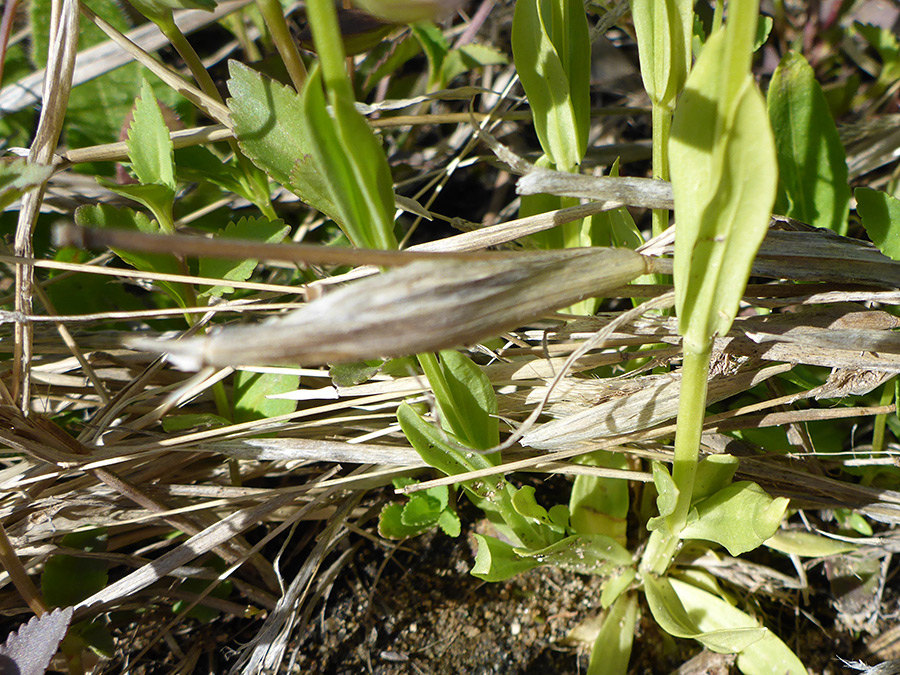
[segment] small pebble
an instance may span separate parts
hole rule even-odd
[[[513,621],[510,626],[510,631],[513,636],[518,636],[521,632],[521,624],[517,621]]]

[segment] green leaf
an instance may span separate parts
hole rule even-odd
[[[691,66],[691,47],[693,31],[693,4],[688,0],[631,0],[632,15],[637,36],[641,75],[647,92],[654,105],[658,105],[671,110],[674,106],[676,98],[684,87]]]
[[[845,153],[822,90],[815,78],[814,72],[801,54],[789,51],[782,59],[773,76],[767,96],[768,112],[774,132],[780,177],[790,203],[786,215],[817,227],[829,228],[840,234],[846,233],[850,194]]]
[[[458,537],[461,532],[461,522],[456,512],[449,508],[442,510],[438,519],[438,524],[443,532],[447,535],[453,537]]]
[[[99,184],[115,193],[139,203],[150,211],[159,225],[158,229],[169,235],[174,233],[173,208],[175,195],[175,191],[165,185],[155,184],[130,184],[122,185],[106,179],[97,178]]]
[[[459,75],[487,65],[504,65],[508,62],[506,56],[501,52],[490,46],[476,43],[470,43],[459,48],[451,50],[444,59],[441,70],[440,85],[442,89],[450,84],[453,79]]]
[[[252,240],[270,243],[280,243],[291,229],[280,220],[271,221],[265,218],[242,218],[236,223],[229,223],[219,236],[225,238]],[[259,261],[255,259],[231,260],[216,258],[200,258],[199,263],[199,272],[201,276],[226,280],[243,281],[248,280]],[[234,289],[226,285],[221,286],[207,287],[200,295],[220,296],[225,293],[233,293]]]
[[[233,387],[234,393],[234,421],[237,423],[289,414],[295,411],[298,402],[288,399],[271,399],[267,396],[294,391],[299,387],[299,376],[279,373],[260,373],[241,370],[234,373]]]
[[[402,507],[401,520],[404,525],[415,528],[430,527],[436,524],[440,513],[442,509],[439,500],[421,492],[410,495],[408,503]]]
[[[729,485],[738,466],[738,459],[730,455],[724,454],[720,455],[710,455],[702,460],[698,465],[692,496],[692,500],[696,501],[708,497]]]
[[[171,16],[173,10],[190,9],[213,11],[217,3],[213,0],[129,0],[130,4],[138,11],[152,20],[156,20],[160,17]]]
[[[338,223],[355,247],[381,249],[396,249],[398,244],[393,232],[394,199],[391,174],[383,149],[365,119],[356,111],[354,103],[330,91],[328,102],[331,106],[329,111],[322,88],[322,72],[315,67],[307,79],[302,92],[302,109],[308,128],[316,130],[309,139],[315,165],[320,169],[330,194]]]
[[[231,96],[227,101],[239,145],[246,156],[274,180],[292,191],[307,204],[337,221],[338,214],[322,172],[312,157],[311,137],[315,132],[308,126],[300,96],[291,89],[236,61],[229,61],[229,73],[228,88]]]
[[[774,23],[772,17],[763,15],[759,15],[758,19],[756,31],[752,48],[754,52],[758,51],[767,40]]]
[[[631,566],[633,561],[631,553],[611,538],[603,535],[573,535],[540,549],[530,549],[516,548],[515,552],[521,557],[532,558],[544,565],[554,565],[577,573],[607,575],[613,573],[617,568]]]
[[[676,579],[671,579],[671,585],[684,607],[701,630],[709,632],[734,630],[765,631],[760,640],[743,647],[735,663],[744,675],[807,675],[807,670],[793,652],[773,633],[767,629],[758,627],[758,622],[747,614],[715,596],[692,585]]]
[[[752,261],[768,227],[777,184],[777,165],[773,138],[763,100],[749,72],[750,47],[756,10],[751,0],[743,4],[735,3],[735,16],[731,16],[725,31],[718,31],[707,42],[691,74],[675,112],[670,145],[670,165],[679,169],[671,173],[678,226],[675,248],[674,270],[677,314],[685,352],[705,353],[714,334],[725,335],[731,326],[748,278]],[[742,27],[743,13],[753,12],[753,24]]]
[[[676,592],[676,583],[679,590],[690,585],[669,578],[646,575],[644,579],[644,588],[648,605],[655,620],[663,630],[676,637],[695,639],[712,651],[719,653],[739,653],[765,638],[769,631],[736,609],[735,612],[747,618],[747,622],[713,628],[700,624],[705,614],[704,608],[692,604],[690,612],[682,602],[680,592]],[[692,587],[698,594],[684,593],[692,600],[696,598],[713,600],[726,604],[705,591]],[[780,671],[772,670],[770,674]]]
[[[867,188],[857,188],[854,192],[857,202],[857,210],[867,234],[880,251],[893,260],[900,261],[900,201],[884,192],[874,190]]]
[[[0,211],[19,198],[28,190],[39,185],[49,179],[53,172],[53,167],[30,163],[23,158],[0,162]]]
[[[549,528],[554,531],[562,533],[564,529],[551,519],[547,511],[541,506],[537,502],[535,498],[535,491],[534,487],[525,485],[514,492],[512,499],[512,505],[516,512],[523,516]]]
[[[629,507],[629,486],[626,480],[585,475],[577,475],[574,481],[570,495],[569,506],[572,527],[578,534],[601,534],[611,537],[620,543],[625,544],[627,518]],[[623,454],[599,451],[578,459],[578,463],[583,465],[622,469],[627,468],[627,459]]]
[[[493,386],[484,371],[464,354],[453,350],[440,351],[440,366],[449,396],[444,400],[439,398],[438,403],[446,418],[458,420],[452,430],[471,447],[482,450],[499,445],[499,425],[497,401]],[[452,416],[446,413],[453,411]]]
[[[872,48],[876,50],[882,62],[882,67],[878,74],[876,81],[865,94],[866,99],[871,100],[879,97],[900,78],[900,43],[891,29],[871,24],[863,24],[856,21],[853,26],[854,30],[866,40]]]
[[[133,116],[126,143],[132,168],[142,184],[156,184],[165,186],[174,193],[175,189],[173,146],[167,127],[158,103],[148,82],[144,79],[140,95],[135,104]]]
[[[531,558],[524,558],[516,554],[512,545],[498,539],[478,534],[473,534],[478,546],[475,559],[475,563],[470,573],[474,576],[488,582],[502,581],[523,572],[541,565],[542,563]]]
[[[218,609],[205,605],[200,602],[187,612],[186,616],[198,620],[203,623],[207,623],[217,618],[222,613]],[[198,595],[205,592],[211,582],[207,579],[197,578],[187,578],[179,586],[179,590]],[[227,599],[232,592],[233,584],[230,580],[225,580],[217,584],[209,593],[208,596],[221,599]],[[216,557],[203,566],[218,573],[225,571],[226,567],[223,561]],[[177,600],[172,607],[172,612],[176,614],[181,612],[184,607],[189,604],[190,600]]]
[[[536,134],[544,151],[559,170],[572,171],[580,164],[586,150],[590,116],[589,86],[590,82],[590,38],[583,3],[579,0],[520,0],[516,3],[512,33],[512,47],[516,68],[532,109]]]
[[[108,561],[100,559],[76,557],[64,554],[56,554],[47,559],[41,577],[41,590],[44,600],[50,605],[56,607],[66,607],[74,605],[104,588],[108,581]],[[91,553],[98,553],[106,551],[108,536],[105,527],[68,534],[61,539],[62,546]]]
[[[603,584],[600,599],[601,607],[607,608],[624,592],[628,589],[635,580],[637,572],[632,566],[627,568],[621,568],[610,576]]]
[[[675,511],[679,493],[678,488],[668,470],[661,462],[654,462],[652,465],[652,473],[654,482],[657,492],[657,506],[659,513],[659,517],[651,518],[648,524],[648,529],[656,529],[669,516]]]
[[[380,536],[391,539],[401,540],[420,535],[431,527],[414,527],[404,524],[402,519],[403,507],[400,503],[392,503],[385,506],[380,513],[378,528]]]
[[[767,547],[786,554],[808,557],[825,557],[855,551],[858,547],[852,543],[833,539],[807,532],[797,531],[779,531],[764,542]]]
[[[436,88],[443,88],[445,81],[442,77],[442,73],[444,61],[451,49],[450,45],[442,31],[432,22],[421,22],[411,26],[411,32],[421,46],[428,60],[429,72],[428,85],[429,89]]]
[[[377,361],[378,365],[372,365],[369,363],[361,362],[342,364],[334,364],[329,367],[329,374],[333,384],[337,387],[347,387],[356,385],[367,381],[378,372],[383,364],[383,361]]]
[[[489,468],[496,465],[489,460],[487,455],[468,451],[463,447],[457,447],[455,437],[436,428],[422,417],[414,408],[404,402],[398,408],[397,417],[404,434],[426,463],[448,475],[454,475],[478,469]]]
[[[592,649],[587,675],[627,675],[637,617],[637,593],[629,593],[619,597],[607,613]]]
[[[776,533],[789,503],[787,498],[781,497],[773,499],[755,483],[744,481],[726,487],[696,504],[698,515],[697,520],[689,521],[679,535],[684,539],[702,539],[716,542],[724,546],[733,557],[755,549]]]
[[[98,227],[131,230],[151,234],[157,234],[160,228],[144,214],[128,209],[120,209],[107,205],[83,206],[76,209],[75,218],[76,224],[87,227]],[[139,253],[117,249],[112,249],[122,260],[139,270],[172,274],[180,274],[185,272],[174,255],[162,254]],[[189,307],[188,295],[182,284],[165,281],[154,282],[181,307]]]

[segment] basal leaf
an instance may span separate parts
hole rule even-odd
[[[456,439],[427,422],[417,411],[406,403],[402,403],[398,408],[397,417],[402,430],[409,441],[426,463],[448,475],[454,475],[475,469],[486,468],[493,466],[484,455],[461,449],[455,445]]]
[[[512,47],[516,68],[532,109],[535,129],[543,150],[560,170],[571,171],[580,164],[586,150],[589,121],[589,80],[590,46],[585,12],[581,0],[521,0],[516,3],[512,34]]]
[[[74,605],[104,588],[108,580],[108,561],[96,558],[78,557],[65,554],[57,554],[48,558],[41,576],[41,590],[44,600],[50,605],[56,607],[66,607]],[[63,546],[91,553],[105,552],[108,539],[105,527],[66,535],[61,542]]]
[[[734,610],[749,620],[735,625],[710,627],[700,620],[706,617],[703,608],[695,605],[683,604],[680,592],[675,591],[689,585],[666,577],[646,575],[644,579],[644,588],[647,601],[654,618],[663,630],[676,637],[696,639],[712,651],[720,653],[739,653],[761,640],[770,632],[766,629],[759,627],[757,623],[739,611]],[[690,586],[703,596],[684,592],[691,600],[708,598],[726,604],[710,594]]]
[[[558,525],[551,519],[546,509],[538,504],[535,497],[535,490],[533,486],[525,485],[514,492],[512,499],[512,504],[517,513],[525,517],[535,521],[556,531],[562,532]]]
[[[573,535],[540,549],[529,549],[517,548],[514,552],[523,557],[530,557],[545,565],[554,565],[582,574],[609,574],[618,567],[627,567],[632,565],[632,556],[630,552],[611,538],[603,535]]]
[[[253,240],[269,243],[280,243],[291,229],[280,220],[270,221],[264,218],[241,218],[237,223],[229,223],[219,236],[226,238]],[[199,263],[199,270],[200,276],[237,281],[247,281],[258,263],[257,259],[231,260],[217,258],[200,258]],[[199,295],[220,296],[225,293],[232,293],[234,289],[226,285],[208,288]]]
[[[428,88],[442,88],[445,84],[442,76],[444,60],[452,48],[441,30],[432,22],[422,22],[411,26],[411,32],[421,46],[428,60],[429,74]]]
[[[142,213],[127,209],[121,209],[106,205],[84,206],[77,209],[75,215],[76,224],[88,227],[116,228],[136,231],[151,234],[159,233],[159,226]],[[174,274],[181,274],[185,271],[174,255],[143,253],[113,249],[120,258],[138,270]],[[188,295],[181,284],[165,281],[154,282],[182,307],[189,306]]]
[[[399,503],[392,503],[385,506],[380,513],[378,528],[380,536],[391,539],[396,539],[400,540],[419,535],[431,528],[429,527],[415,527],[404,524],[402,519],[403,505]]]
[[[592,649],[587,675],[626,675],[631,654],[637,616],[637,593],[629,593],[619,597],[607,613]]]
[[[828,228],[842,234],[846,233],[850,196],[846,156],[822,90],[812,69],[801,54],[789,51],[782,59],[772,78],[767,97],[768,111],[774,132],[780,177],[790,203],[787,215],[814,226]]]
[[[582,534],[600,534],[612,537],[618,542],[624,544],[627,524],[626,520],[629,509],[629,488],[626,480],[586,475],[577,475],[574,481],[570,495],[569,506],[571,525],[575,532]],[[623,454],[599,451],[578,459],[580,464],[620,469],[625,469],[628,461]]]
[[[722,545],[734,556],[753,550],[775,534],[790,500],[783,497],[773,499],[755,483],[744,481],[727,486],[709,497],[697,503],[698,518],[687,524],[679,536],[684,539],[702,539],[716,542]]]
[[[671,586],[685,609],[701,630],[709,632],[740,631],[762,631],[762,637],[739,650],[737,665],[744,675],[771,675],[775,673],[787,675],[807,675],[807,670],[793,652],[773,633],[767,629],[759,627],[758,622],[747,614],[719,598],[695,586],[676,579],[671,579]],[[737,639],[733,646],[739,646]],[[736,638],[742,637],[738,632]]]
[[[725,334],[731,326],[750,271],[750,266],[767,229],[776,192],[777,170],[774,142],[763,100],[749,72],[749,55],[734,55],[733,35],[721,30],[708,39],[675,112],[670,145],[670,164],[679,168],[672,175],[678,233],[676,238],[674,268],[677,313],[685,351],[704,353],[715,334]],[[748,51],[752,35],[746,37]],[[740,22],[737,16],[728,25]]]
[[[128,133],[127,147],[132,168],[142,184],[155,184],[164,185],[174,192],[175,188],[173,146],[167,127],[158,103],[148,82],[144,80],[142,85],[141,96],[136,100],[131,124]]]
[[[824,557],[854,551],[859,547],[850,542],[840,541],[808,532],[796,531],[779,531],[764,542],[765,546],[786,554],[808,557]]]
[[[74,611],[72,607],[47,612],[40,617],[34,616],[27,622],[9,634],[6,640],[0,647],[0,670],[11,675],[44,675],[68,629]]]
[[[520,573],[541,565],[543,563],[531,558],[524,558],[516,554],[512,545],[493,537],[477,534],[473,534],[478,546],[475,559],[475,563],[470,573],[474,576],[488,582],[502,581]]]
[[[439,500],[421,492],[410,495],[409,500],[403,507],[401,515],[401,520],[403,524],[409,527],[430,527],[436,524],[440,513],[442,509]]]
[[[247,157],[274,180],[294,192],[307,204],[336,220],[338,216],[323,174],[312,158],[311,137],[314,131],[307,125],[300,96],[293,90],[236,61],[230,61],[228,87],[231,96],[227,101],[239,145]]]
[[[233,417],[236,423],[278,416],[295,412],[297,401],[287,399],[273,399],[268,396],[294,391],[299,387],[299,376],[279,373],[261,373],[239,370],[234,375],[234,413]]]
[[[900,201],[884,192],[866,188],[857,188],[854,192],[857,202],[857,211],[868,235],[881,252],[893,260],[900,261]]]
[[[43,166],[31,163],[23,158],[0,162],[0,211],[19,198],[29,189],[39,185],[50,178],[53,172],[53,166]]]

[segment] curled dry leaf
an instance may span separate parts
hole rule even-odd
[[[312,302],[281,319],[249,327],[228,328],[210,336],[173,341],[139,338],[128,343],[136,349],[168,353],[179,366],[191,370],[206,365],[218,366],[287,363],[308,365],[357,361],[374,357],[394,357],[470,344],[535,319],[551,311],[626,284],[647,272],[647,259],[631,250],[594,248],[498,255],[496,260],[450,260],[422,261],[354,283]]]

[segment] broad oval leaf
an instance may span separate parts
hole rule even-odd
[[[582,574],[608,574],[618,567],[626,567],[632,565],[632,556],[630,552],[611,538],[603,535],[573,535],[540,549],[514,549],[518,555],[533,559],[544,565],[555,565]]]
[[[632,592],[619,597],[607,613],[592,649],[587,675],[625,675],[628,670],[637,616],[637,594]]]
[[[671,110],[674,106],[676,98],[683,88],[691,66],[691,46],[693,30],[693,3],[688,0],[631,0],[632,14],[637,37],[641,75],[645,89],[654,105],[658,105]]]

